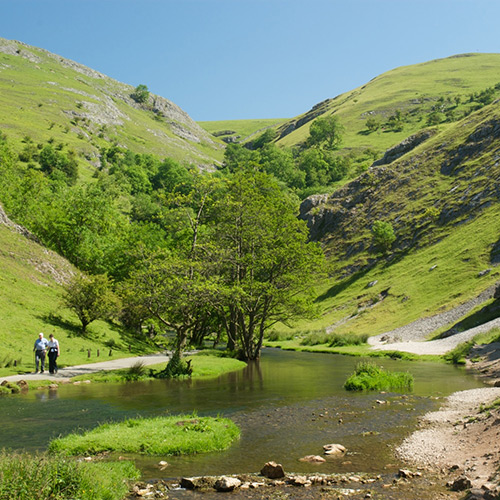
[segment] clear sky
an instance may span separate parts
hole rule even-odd
[[[197,120],[209,120],[292,117],[306,111],[319,102],[359,86],[387,70],[465,52],[500,52],[500,0],[0,0],[0,36],[43,48],[86,65],[123,82],[133,85],[144,84],[153,92],[173,101]]]

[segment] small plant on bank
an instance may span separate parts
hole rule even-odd
[[[191,361],[187,361],[181,358],[180,353],[176,351],[166,365],[165,369],[155,374],[155,378],[171,378],[187,376],[188,377],[192,375]]]
[[[356,365],[355,372],[348,378],[344,384],[345,389],[351,391],[376,390],[410,390],[413,388],[414,378],[409,372],[389,372],[371,362],[361,362]]]
[[[474,339],[470,340],[470,341],[460,344],[444,356],[445,360],[453,364],[463,365],[466,363],[466,359],[473,347],[474,347],[475,343]]]
[[[137,380],[141,380],[139,379],[144,378],[147,376],[147,372],[145,363],[142,361],[138,361],[128,369],[125,378],[130,381]]]

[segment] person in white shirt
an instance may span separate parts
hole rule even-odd
[[[41,366],[41,373],[44,372],[46,352],[49,342],[44,337],[44,333],[39,333],[39,338],[35,341],[33,349],[35,353],[35,360],[36,374],[39,370],[39,363]]]
[[[57,364],[57,359],[60,354],[59,342],[55,339],[53,334],[50,334],[49,337],[48,347],[49,369],[49,373],[53,374],[57,373],[58,369]]]

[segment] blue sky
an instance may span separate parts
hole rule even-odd
[[[306,111],[319,102],[361,85],[379,74],[396,67],[467,52],[500,52],[499,20],[500,3],[496,0],[0,0],[0,36],[41,47],[91,67],[123,82],[135,85],[146,84],[151,91],[172,100],[197,120],[209,120],[292,117]]]

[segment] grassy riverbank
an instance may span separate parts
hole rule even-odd
[[[394,351],[372,350],[368,344],[355,345],[333,346],[327,344],[303,345],[300,338],[296,338],[289,340],[280,340],[272,341],[268,340],[263,343],[267,347],[280,348],[284,350],[288,350],[304,352],[339,354],[351,356],[364,357],[372,357],[376,358],[387,357],[394,359],[444,362],[443,356],[434,355],[420,355],[398,351]]]
[[[137,480],[140,474],[132,462],[125,461],[117,462],[98,462],[94,463],[80,462],[60,456],[50,456],[43,454],[32,455],[24,453],[11,453],[3,449],[0,453],[0,500],[60,500],[67,499],[90,500],[122,500],[128,492],[128,481]]]
[[[159,372],[165,368],[165,363],[157,364],[146,367],[139,363],[129,368],[116,370],[99,371],[93,374],[87,374],[74,377],[70,380],[75,381],[89,380],[93,382],[118,383],[130,381],[138,381],[155,380],[155,374]],[[187,356],[185,360],[191,360],[191,364],[193,371],[190,378],[195,379],[216,377],[226,373],[243,369],[247,363],[231,358],[225,358],[216,356],[200,355]]]
[[[117,423],[104,424],[83,434],[75,433],[53,440],[49,446],[49,451],[56,454],[73,455],[94,454],[111,451],[163,456],[193,454],[224,450],[239,436],[240,430],[231,420],[223,418],[201,417],[194,415],[180,415],[182,416],[159,417],[147,419],[132,419]]]

